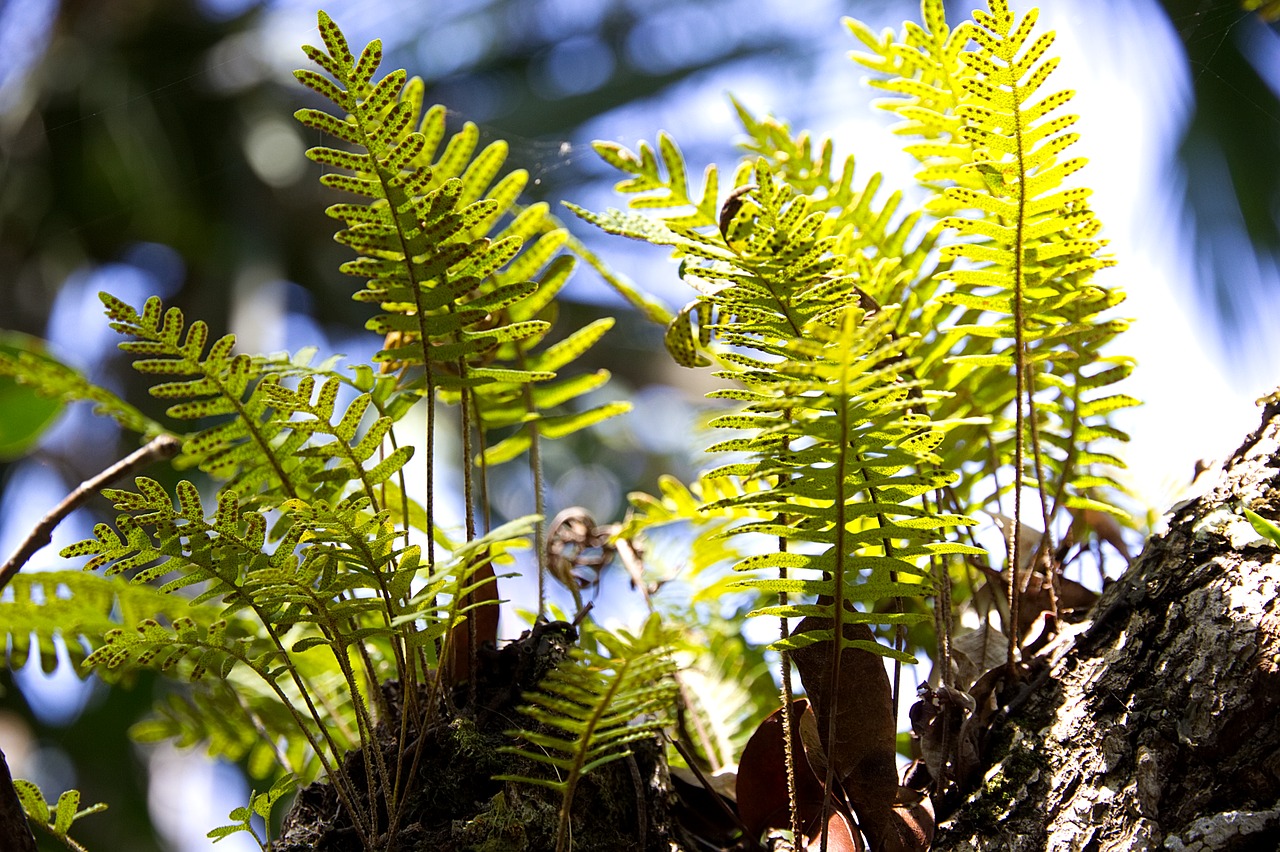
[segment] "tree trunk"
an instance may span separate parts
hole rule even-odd
[[[1011,702],[1007,719],[992,731],[992,759],[981,786],[939,827],[933,850],[1280,850],[1280,551],[1243,518],[1242,505],[1272,519],[1280,515],[1280,405],[1272,401],[1265,409],[1262,424],[1225,464],[1207,494],[1174,508],[1167,533],[1153,537],[1125,575],[1105,591],[1091,620],[1039,661],[1023,694]]]
[[[37,846],[25,813],[18,798],[3,751],[0,751],[0,848],[12,852],[36,852]]]

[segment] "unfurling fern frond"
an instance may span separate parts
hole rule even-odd
[[[562,794],[557,850],[567,849],[570,816],[575,792],[585,774],[630,754],[628,744],[655,736],[665,724],[676,694],[671,647],[659,617],[653,614],[637,637],[623,630],[613,633],[598,631],[591,635],[603,651],[598,652],[575,646],[567,657],[544,677],[536,691],[523,694],[529,704],[519,709],[539,725],[510,732],[524,740],[528,745],[504,749],[547,768],[547,776],[497,776],[496,780],[516,781],[548,787]]]

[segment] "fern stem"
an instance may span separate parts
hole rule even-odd
[[[476,454],[478,461],[479,472],[478,485],[478,501],[483,529],[487,533],[492,530],[491,501],[489,490],[489,467],[484,457],[488,447],[482,407],[480,403],[478,394],[473,394],[471,398],[473,411],[472,416],[476,425]]]
[[[831,696],[832,706],[828,712],[827,741],[829,749],[836,743],[838,714],[834,710],[841,686],[844,631],[845,592],[844,579],[846,552],[847,521],[845,489],[848,471],[850,432],[847,387],[851,353],[850,338],[853,332],[853,312],[846,310],[842,321],[844,325],[840,339],[841,370],[836,391],[838,451],[834,466],[835,470],[833,568],[833,627],[834,631],[828,690]],[[828,759],[825,776],[820,851],[827,852],[829,839],[829,821],[835,786],[835,759]],[[891,553],[888,540],[884,544],[887,557]],[[864,466],[861,470],[865,479],[869,475]],[[871,492],[872,502],[876,501],[875,494]],[[884,526],[883,517],[879,522]]]
[[[376,696],[371,695],[361,701],[361,691],[346,651],[341,645],[342,631],[335,622],[323,622],[329,604],[310,592],[318,623],[323,625],[330,641],[329,646],[351,696],[364,762],[370,803],[378,801],[376,781],[380,781],[384,789],[389,810],[394,809],[396,804],[392,780],[375,733],[375,725],[369,710],[370,704],[375,701],[381,706],[382,698],[376,674],[363,642],[355,642],[370,677],[366,687],[366,694],[371,690]],[[374,755],[371,762],[370,751]]]
[[[802,830],[798,797],[795,746],[792,723],[794,692],[792,681],[792,669],[790,652],[784,648],[779,651],[780,663],[780,681],[784,755],[784,771],[786,776],[789,816],[795,844],[802,844]],[[780,639],[785,642],[790,636],[787,618],[783,615],[780,620]],[[789,544],[786,536],[778,536],[778,552],[787,552]],[[778,591],[779,606],[787,606],[790,600],[787,591]],[[779,567],[779,578],[784,581],[788,579],[789,569],[784,565]],[[785,526],[790,525],[792,519],[783,513],[777,520]],[[790,438],[783,436],[782,449],[785,453],[790,447]],[[783,411],[783,420],[792,421],[792,409]]]
[[[414,299],[414,316],[417,323],[417,340],[422,350],[424,375],[424,395],[427,408],[425,445],[427,536],[427,562],[429,570],[434,571],[436,562],[435,541],[435,483],[434,470],[435,448],[435,379],[433,365],[431,336],[426,324],[427,312],[423,303],[422,290],[427,282],[420,280],[417,269],[412,261],[413,253],[403,218],[395,212],[388,218],[393,223],[400,253],[404,260],[404,271]],[[379,146],[375,145],[365,102],[354,104],[350,112],[362,136],[362,146],[369,152],[385,198],[390,202],[392,211],[411,208],[398,173],[391,172],[378,161]],[[347,91],[353,91],[349,74],[341,74],[338,81]],[[447,274],[442,272],[437,286],[447,286]],[[420,227],[415,220],[411,227]],[[429,713],[434,702],[428,705]]]
[[[350,816],[358,834],[371,842],[373,835],[372,827],[365,824],[365,814],[356,807],[356,801],[349,777],[339,762],[336,766],[330,762],[321,743],[316,740],[308,724],[296,707],[292,698],[286,694],[277,681],[244,657],[238,658],[262,678],[277,696],[312,749],[333,786],[334,791]],[[286,666],[320,735],[328,746],[330,754],[338,759],[343,752],[334,740],[313,702],[311,688],[307,686],[294,666]],[[278,634],[271,623],[258,613],[266,632],[285,659],[289,659]]]
[[[1047,495],[1046,480],[1042,457],[1041,445],[1039,435],[1039,419],[1037,410],[1034,404],[1034,379],[1028,397],[1030,433],[1033,456],[1033,461],[1041,509],[1043,536],[1040,549],[1044,548],[1047,542],[1051,541],[1050,514]]]
[[[1014,517],[1012,532],[1008,539],[1008,596],[1010,612],[1008,667],[1010,675],[1014,675],[1020,641],[1019,618],[1020,589],[1017,576],[1021,549],[1021,527],[1022,479],[1025,454],[1024,395],[1026,406],[1034,408],[1033,389],[1028,387],[1025,299],[1026,270],[1027,188],[1026,142],[1024,136],[1023,116],[1017,100],[1017,80],[1011,83],[1013,105],[1011,111],[1017,170],[1017,188],[1015,234],[1013,248],[1013,278],[1014,290],[1012,302],[1015,341],[1015,401]]]
[[[952,637],[952,613],[951,580],[948,566],[945,557],[931,557],[937,591],[935,597],[935,629],[937,640],[937,654],[942,667],[942,683],[950,688],[955,686],[952,665],[951,645]],[[938,512],[942,512],[943,502],[943,495],[940,490],[935,492],[934,503]]]
[[[545,479],[540,446],[540,431],[536,422],[529,424],[530,434],[529,460],[533,481],[536,520],[534,527],[535,555],[537,567],[537,602],[536,619],[542,619],[546,612],[546,602],[547,568],[545,539],[546,531]],[[522,389],[526,410],[531,412],[535,410],[532,389],[526,384]],[[527,369],[527,362],[521,348],[519,359],[521,369]]]
[[[802,830],[800,820],[796,775],[795,745],[792,730],[792,715],[794,696],[792,678],[790,653],[784,649],[779,653],[781,669],[781,704],[783,732],[784,756],[784,766],[787,783],[788,803],[791,828],[796,844],[802,843]],[[785,617],[781,619],[781,637],[785,640],[790,636]],[[782,605],[786,605],[787,597],[786,593],[780,593],[779,598]],[[787,570],[783,567],[780,571],[782,579],[786,579]]]
[[[465,384],[467,369],[465,358],[459,357],[457,361],[458,374],[463,383],[460,393],[459,415],[462,446],[463,492],[466,542],[472,542],[476,537],[474,479],[472,456],[472,392]],[[467,615],[466,627],[468,635],[468,704],[474,710],[477,704],[478,650],[479,639],[476,618],[474,612]]]

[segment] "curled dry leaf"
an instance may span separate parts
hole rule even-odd
[[[977,763],[975,731],[967,724],[976,705],[972,696],[962,691],[941,686],[936,690],[924,684],[919,691],[920,698],[909,711],[913,731],[919,736],[922,758],[934,781],[936,790],[944,790],[953,782],[965,777]]]
[[[979,677],[991,669],[1006,663],[1008,655],[1008,640],[999,629],[989,623],[981,627],[955,637],[951,642],[952,676],[951,686],[968,691]],[[941,681],[936,663],[928,681],[932,686],[937,687]]]
[[[935,827],[935,815],[931,799],[927,796],[904,786],[899,788],[886,835],[884,848],[886,852],[926,852],[932,843]]]
[[[799,720],[799,740],[803,747],[804,753],[810,767],[817,778],[821,779],[825,778],[828,766],[825,751],[818,728],[818,721],[811,705],[805,709]]]

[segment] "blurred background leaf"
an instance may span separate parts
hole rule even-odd
[[[0,411],[5,413],[0,419],[0,461],[12,461],[30,450],[62,410],[62,403],[55,399],[40,396],[31,389],[6,376],[0,376]],[[0,329],[0,353],[15,356],[23,352],[37,356],[42,356],[44,345],[40,339],[17,332]]]

